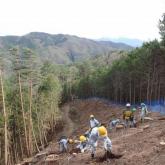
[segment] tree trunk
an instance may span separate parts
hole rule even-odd
[[[150,89],[149,91],[150,87],[150,77],[148,75],[147,86],[147,103],[149,103],[149,97]]]
[[[21,106],[23,121],[24,125],[25,137],[26,146],[27,156],[29,156],[29,151],[28,140],[27,133],[26,124],[24,110],[23,99],[22,92],[22,88],[20,76],[20,72],[18,72],[18,76],[19,88],[20,96]]]
[[[23,158],[23,156],[24,158],[22,143],[23,145],[20,133],[20,130],[19,133],[19,140],[20,144],[21,156],[20,156],[22,160]]]
[[[161,86],[160,82],[160,78],[159,80],[158,87],[158,96],[157,100],[158,98],[158,103],[160,103],[160,98],[161,100],[160,94]]]
[[[2,75],[2,71],[0,68],[0,74],[1,88],[2,95],[3,105],[4,120],[4,130],[5,134],[4,132],[5,141],[4,139],[5,145],[5,165],[9,164],[8,163],[8,139],[7,135],[8,137],[7,123],[7,116],[5,104],[5,98],[4,89]]]
[[[142,99],[142,95],[141,97],[142,94],[141,92],[142,90],[142,86],[141,81],[140,79],[140,83],[139,94],[139,101],[140,103]]]
[[[42,139],[42,135],[40,126],[40,122],[39,115],[37,109],[37,107],[35,107],[36,114],[37,118],[37,125],[39,133],[39,136],[40,144],[43,150],[44,146]]]
[[[134,96],[133,101],[134,99],[134,105],[136,101],[136,95],[135,90],[136,92],[135,85],[135,79],[134,81],[134,91],[133,89]]]
[[[132,88],[131,84],[132,86],[131,82],[131,78],[130,77],[129,88],[129,101],[131,104],[132,98],[131,100],[132,96]]]
[[[34,132],[33,123],[32,124],[32,130],[35,143],[36,147],[38,152],[40,152],[37,142],[36,137]]]
[[[29,153],[31,157],[33,150],[32,133],[32,82],[30,79],[30,84],[29,99]]]

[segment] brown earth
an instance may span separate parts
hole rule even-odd
[[[96,154],[95,159],[92,160],[89,152],[82,153],[78,153],[75,149],[76,145],[70,144],[69,147],[70,153],[60,154],[58,152],[58,144],[55,142],[50,143],[50,144],[42,153],[44,154],[34,159],[32,164],[43,165],[83,165],[87,164],[92,165],[97,165],[101,164],[104,165],[108,164],[115,165],[165,165],[165,145],[161,145],[160,142],[165,141],[165,118],[163,119],[161,115],[157,113],[152,112],[147,116],[152,118],[154,120],[147,120],[142,124],[139,122],[136,128],[131,128],[116,130],[109,131],[108,135],[112,141],[113,148],[112,150],[112,154],[109,155],[110,159],[106,159],[105,151],[99,143]],[[71,138],[76,139],[82,134],[89,128],[89,117],[91,113],[102,123],[107,125],[110,119],[114,116],[118,118],[122,119],[122,113],[123,107],[110,103],[105,102],[102,100],[94,99],[82,101],[80,100],[75,101],[64,106],[63,111],[65,115],[66,123],[66,127],[64,130],[63,134]],[[139,121],[139,112],[136,112],[136,119]],[[73,154],[74,151],[77,154]],[[162,118],[162,120],[158,119]],[[71,122],[70,117],[72,120]]]

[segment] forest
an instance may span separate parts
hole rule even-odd
[[[141,46],[130,51],[123,51],[113,52],[113,56],[119,56],[114,61],[110,61],[112,56],[107,54],[89,58],[91,59],[65,65],[61,64],[56,64],[46,61],[42,64],[37,60],[37,56],[31,49],[15,47],[9,49],[10,68],[6,70],[4,55],[0,60],[0,100],[1,104],[0,115],[0,164],[15,164],[24,158],[29,157],[42,150],[56,134],[57,130],[57,126],[62,125],[62,118],[60,110],[60,106],[67,102],[77,98],[101,97],[119,103],[124,103],[128,102],[135,104],[143,101],[149,104],[165,104],[165,13],[163,16],[159,21],[159,30],[161,37],[161,41],[155,40],[145,43]]]
[[[143,43],[143,45],[129,52],[120,52],[120,59],[113,61],[111,65],[108,61],[109,56],[102,57],[102,59],[88,61],[83,63],[81,67],[79,65],[78,68],[80,77],[76,81],[74,80],[72,84],[72,92],[77,96],[81,98],[96,97],[94,96],[106,98],[113,101],[117,103],[121,103],[130,102],[134,104],[138,102],[145,102],[148,104],[163,104],[164,106],[165,100],[165,53],[165,15],[163,15],[163,19],[159,23],[159,28],[161,37],[161,41],[155,40],[149,42]]]

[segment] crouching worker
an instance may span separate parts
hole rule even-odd
[[[83,152],[88,149],[88,139],[83,135],[81,135],[79,139],[80,140],[80,144],[76,147],[80,149],[81,153],[85,153]]]
[[[101,127],[96,127],[92,129],[89,139],[89,144],[91,148],[91,157],[94,158],[96,150],[98,140],[101,141],[103,141],[105,151],[107,151],[111,152],[112,146],[111,140],[109,138],[107,134],[107,129],[103,126],[99,126]]]
[[[59,142],[59,147],[60,153],[64,153],[68,151],[68,145],[67,147],[68,143],[71,144],[73,143],[73,140],[71,139],[66,138],[68,137],[62,136],[59,141],[58,144]]]
[[[117,127],[115,126],[120,123],[120,120],[118,119],[112,119],[114,120],[110,120],[109,125],[109,129],[112,130],[112,129]]]

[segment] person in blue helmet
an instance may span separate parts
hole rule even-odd
[[[147,106],[143,103],[141,103],[141,114],[140,112],[141,123],[145,122],[144,121],[145,116],[148,114]]]

